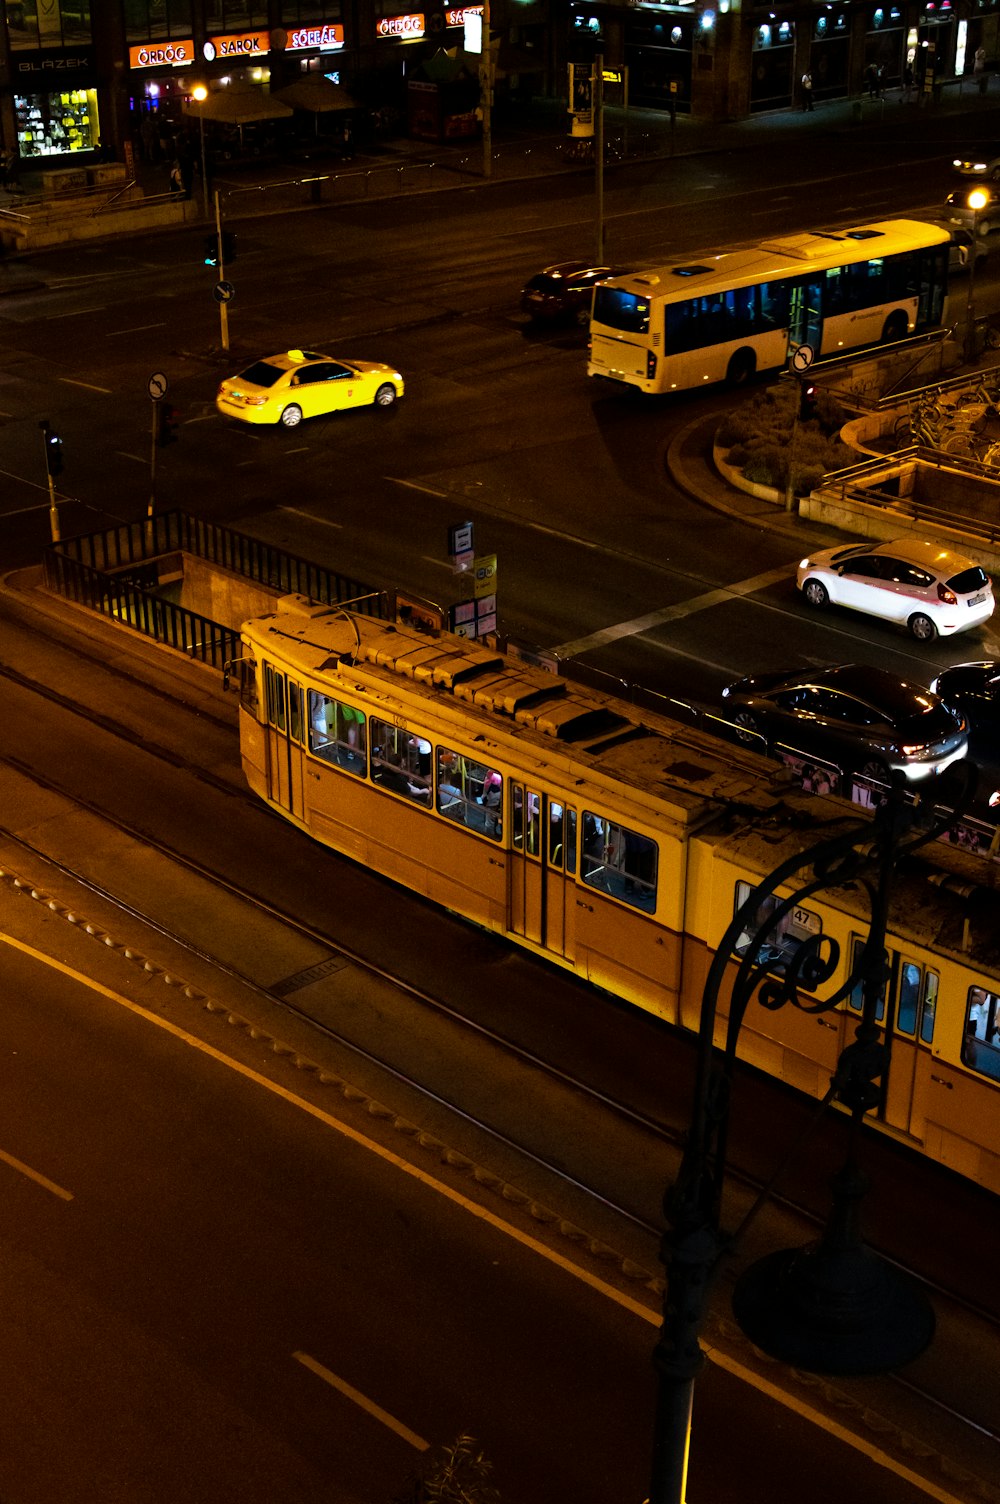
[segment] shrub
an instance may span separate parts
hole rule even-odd
[[[799,402],[798,383],[783,380],[758,393],[724,418],[717,432],[717,443],[728,450],[728,461],[750,482],[783,490],[787,487],[792,434]],[[845,415],[836,400],[820,388],[817,393],[815,417],[795,427],[794,488],[805,492],[817,485],[824,474],[853,464],[856,456],[837,437]]]

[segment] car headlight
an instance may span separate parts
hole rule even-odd
[[[808,556],[800,560],[798,568],[803,569],[811,567],[811,561]]]

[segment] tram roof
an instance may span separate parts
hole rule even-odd
[[[447,633],[427,634],[409,625],[349,614],[343,608],[316,605],[300,595],[279,598],[276,611],[243,624],[248,639],[271,651],[274,658],[334,693],[352,690],[378,696],[383,707],[391,694],[417,699],[465,724],[466,739],[481,736],[530,744],[543,751],[542,761],[577,764],[577,774],[600,775],[626,788],[638,802],[666,802],[674,818],[686,825],[709,817],[722,805],[738,804],[764,811],[789,792],[789,779],[780,768],[736,747],[715,747],[705,734],[664,718],[639,719],[630,705],[599,694],[477,642]],[[398,712],[415,722],[419,711],[411,704]]]
[[[887,255],[937,245],[947,245],[950,237],[946,228],[920,221],[901,219],[839,229],[806,231],[772,239],[732,251],[679,261],[609,279],[604,285],[642,294],[683,299],[696,296],[708,286],[751,284],[759,280],[806,272],[810,266],[830,267],[883,254]]]

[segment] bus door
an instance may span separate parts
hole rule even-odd
[[[291,815],[301,818],[303,813],[303,757],[304,695],[300,686],[269,664],[265,664],[265,688],[268,726],[267,741],[268,794],[272,800]]]
[[[561,956],[573,958],[573,905],[576,858],[576,811],[511,779],[509,790],[510,805],[509,896],[508,920],[510,931]]]
[[[810,344],[817,356],[821,353],[823,325],[822,314],[823,281],[819,279],[804,278],[791,283],[789,290],[789,335],[788,356],[792,356],[801,344]]]
[[[891,1052],[887,1084],[883,1082],[883,1098],[875,1112],[880,1121],[923,1140],[925,1112],[924,1094],[927,1088],[927,1073],[920,1070],[922,1054],[929,1051],[932,1043],[939,987],[939,973],[905,952],[893,949],[888,952],[889,976],[880,998],[876,1018]],[[863,989],[859,983],[851,993],[845,1013],[845,1045],[851,1042],[861,1014]],[[863,942],[859,937],[851,937],[851,968],[859,963]]]

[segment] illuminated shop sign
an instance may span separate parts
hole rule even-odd
[[[329,24],[315,27],[293,29],[289,32],[286,47],[288,51],[308,49],[335,50],[344,46],[344,27],[338,24]]]
[[[449,27],[464,27],[467,18],[474,15],[481,16],[483,11],[483,6],[471,6],[467,7],[445,10],[445,24]]]
[[[213,36],[203,45],[203,55],[207,61],[244,56],[249,56],[266,54],[270,49],[269,34],[265,31],[247,33]]]
[[[129,51],[130,67],[135,68],[190,65],[194,62],[194,45],[192,40],[187,40],[158,44],[147,44],[131,47]]]
[[[412,13],[403,15],[382,18],[378,20],[376,29],[378,38],[403,39],[417,39],[423,37],[425,30],[425,17],[423,13]]]

